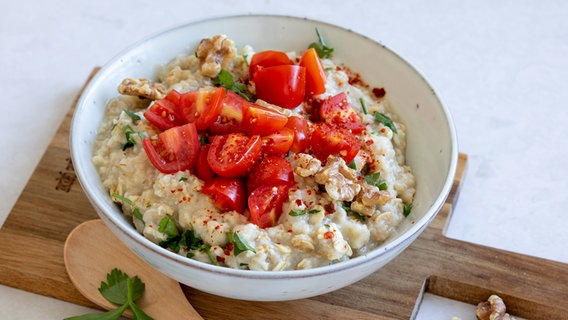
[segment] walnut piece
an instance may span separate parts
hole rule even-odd
[[[515,318],[506,313],[506,307],[504,302],[499,296],[495,295],[491,295],[486,302],[481,302],[477,305],[476,314],[477,319],[482,320],[514,320]]]
[[[118,92],[125,95],[136,96],[153,100],[158,100],[164,98],[166,93],[166,89],[162,84],[158,83],[151,83],[148,79],[142,78],[139,79],[125,78],[118,87]]]
[[[197,49],[196,54],[200,61],[200,70],[203,75],[213,78],[217,76],[222,69],[227,69],[236,55],[236,48],[233,41],[229,39],[224,35],[217,35],[210,38],[206,38],[201,41]]]
[[[321,170],[321,161],[314,157],[308,154],[302,153],[296,154],[297,160],[297,166],[293,168],[295,173],[302,177],[307,177],[315,175],[319,171]]]
[[[342,157],[330,155],[326,161],[326,165],[322,169],[322,170],[315,175],[315,181],[319,184],[325,185],[325,190],[332,199],[338,201],[350,201],[359,193],[361,186],[358,182],[356,171],[348,167]]]
[[[372,216],[375,211],[375,205],[383,205],[392,199],[389,191],[381,190],[377,187],[369,184],[365,182],[360,182],[361,189],[357,196],[356,195],[356,200],[351,203],[351,210],[363,215],[368,216]]]

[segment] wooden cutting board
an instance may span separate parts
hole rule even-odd
[[[184,286],[184,291],[196,310],[206,319],[407,319],[412,318],[424,292],[474,304],[487,299],[493,292],[504,298],[510,313],[529,319],[563,319],[568,315],[568,265],[556,262],[514,253],[447,238],[444,232],[459,191],[468,156],[460,154],[459,166],[452,191],[445,205],[431,224],[411,246],[385,267],[355,284],[331,293],[308,299],[283,302],[251,302],[234,300],[215,296]],[[66,273],[63,260],[63,246],[68,233],[80,223],[97,217],[76,179],[69,153],[68,136],[75,101],[0,231],[0,283],[6,285],[82,305],[97,308],[75,289]]]

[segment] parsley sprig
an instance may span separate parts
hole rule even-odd
[[[133,319],[138,320],[152,320],[154,319],[142,311],[135,303],[143,294],[145,289],[145,285],[138,276],[130,277],[125,273],[116,267],[107,274],[107,282],[101,282],[99,290],[102,296],[110,302],[118,306],[117,308],[101,314],[88,314],[67,318],[65,320],[118,320],[128,308],[133,312]]]
[[[222,69],[218,75],[218,76],[213,79],[213,85],[220,86],[226,89],[234,92],[248,101],[251,101],[251,97],[249,95],[248,89],[247,85],[241,82],[235,81],[231,73],[224,69]]]
[[[314,48],[320,58],[331,58],[333,54],[334,49],[328,46],[327,45],[325,41],[318,28],[315,28],[318,39],[318,43],[314,42],[310,44],[309,48]]]

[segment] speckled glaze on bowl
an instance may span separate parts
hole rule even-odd
[[[130,248],[156,269],[191,287],[217,295],[238,299],[264,301],[292,300],[324,294],[356,282],[379,269],[399,254],[420,235],[442,206],[451,188],[457,165],[458,150],[455,130],[449,111],[444,107],[433,89],[414,68],[385,46],[364,36],[336,26],[303,18],[265,15],[247,15],[217,18],[189,23],[147,38],[128,48],[108,62],[94,77],[81,96],[74,113],[70,136],[70,145],[73,164],[80,183],[100,217],[113,232]],[[271,272],[237,270],[201,263],[170,252],[154,244],[137,232],[123,216],[102,185],[92,160],[93,145],[106,103],[118,94],[116,89],[122,78],[153,78],[155,66],[167,63],[177,55],[192,52],[202,38],[224,33],[239,46],[249,44],[258,51],[265,49],[303,50],[316,40],[316,27],[324,35],[329,46],[334,47],[334,58],[344,63],[363,77],[371,85],[385,88],[396,112],[407,127],[407,162],[413,168],[417,183],[416,194],[412,213],[399,228],[399,235],[368,254],[338,264],[306,270]]]

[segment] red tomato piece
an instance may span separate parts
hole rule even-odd
[[[299,65],[306,68],[306,94],[309,96],[320,94],[325,92],[326,74],[318,55],[314,48],[309,48],[302,56]]]
[[[249,67],[249,75],[251,79],[254,78],[254,74],[260,69],[268,67],[276,66],[281,65],[291,65],[295,63],[291,60],[286,53],[279,51],[269,50],[265,50],[267,51],[258,52],[253,55],[250,62]]]
[[[174,103],[177,107],[179,105],[181,97],[181,94],[177,91],[174,89],[172,89],[165,97],[165,99],[170,101]]]
[[[154,140],[145,137],[142,141],[144,149],[151,163],[160,171],[167,174],[190,169],[194,167],[197,157],[199,149],[199,144],[197,132],[194,124],[191,123],[180,126],[171,128],[159,134],[158,139]]]
[[[201,190],[202,193],[209,195],[213,199],[215,206],[216,206],[223,211],[236,211],[243,214],[246,204],[246,192],[244,182],[237,178],[232,178],[216,177],[205,182]]]
[[[211,146],[207,156],[207,160],[213,172],[224,177],[237,177],[247,175],[252,169],[261,156],[262,146],[261,138],[257,135],[249,137],[241,133],[231,133],[231,134],[215,136],[211,138]]]
[[[209,132],[215,135],[225,134],[239,132],[243,132],[241,125],[243,118],[243,104],[251,104],[233,91],[227,91],[227,92],[223,101],[218,120],[209,126]]]
[[[281,184],[291,186],[295,183],[293,169],[290,163],[284,158],[277,156],[266,156],[258,163],[248,177],[247,182],[247,188],[250,193],[262,185],[276,185]]]
[[[211,169],[208,163],[207,158],[208,152],[210,148],[210,144],[204,144],[199,149],[199,154],[196,162],[195,169],[195,174],[200,180],[207,181],[213,178],[215,174]]]
[[[256,94],[258,98],[284,108],[292,109],[301,104],[304,99],[306,84],[306,71],[304,67],[293,65],[281,65],[277,66],[263,68],[257,71],[254,76],[254,81],[256,89]]]
[[[276,130],[272,133],[261,137],[262,141],[262,146],[263,152],[267,154],[272,155],[284,156],[290,149],[294,141],[294,131],[289,128],[286,127]]]
[[[144,117],[151,123],[158,128],[162,130],[166,130],[174,127],[182,125],[186,123],[182,117],[177,110],[177,105],[173,102],[166,98],[164,99],[156,100],[144,113]]]
[[[288,198],[288,186],[284,184],[279,184],[277,185],[263,185],[252,191],[248,198],[248,204],[251,221],[261,228],[265,228],[273,226],[276,223],[282,212],[282,205]]]
[[[360,143],[356,136],[348,130],[338,127],[333,127],[324,123],[317,123],[311,137],[311,146],[312,152],[320,161],[325,162],[329,155],[339,155],[344,159],[346,163],[350,163],[358,153],[361,147]]]
[[[207,129],[211,124],[217,120],[220,114],[223,104],[222,104],[226,94],[226,90],[223,88],[218,88],[212,91],[206,90],[196,90],[187,92],[181,95],[179,106],[180,113],[187,123],[195,123],[197,130],[201,131]]]
[[[298,116],[292,116],[288,118],[285,128],[289,128],[293,130],[294,134],[294,138],[290,150],[295,153],[303,152],[310,144],[309,135],[309,129],[307,120],[305,118]]]
[[[288,120],[286,116],[273,110],[255,104],[249,103],[247,104],[243,104],[243,120],[241,125],[245,133],[252,135],[258,134],[259,135],[267,135],[279,129],[283,128]]]
[[[360,117],[357,113],[351,106],[347,100],[346,94],[342,92],[326,99],[322,102],[319,110],[321,120],[328,124],[337,126],[348,129],[357,134],[362,132],[365,128],[361,121]]]

